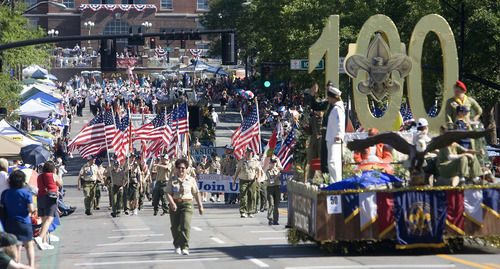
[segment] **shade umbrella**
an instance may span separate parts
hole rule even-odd
[[[26,177],[26,183],[31,185],[37,187],[37,181],[38,173],[34,170],[30,168],[31,169],[22,169],[22,172],[25,173]]]
[[[281,106],[282,107],[278,108],[278,111],[283,112],[287,109],[286,108],[285,106]]]
[[[55,83],[51,80],[46,78],[44,79],[38,79],[38,81],[39,81],[44,85],[53,86],[51,87],[56,87]]]
[[[48,160],[51,154],[49,150],[40,145],[29,145],[22,148],[21,147],[20,154],[22,159],[24,163],[36,165],[43,163]]]
[[[36,136],[48,138],[55,138],[53,137],[55,136],[50,133],[46,131],[40,130],[36,130],[29,133],[30,134]]]
[[[51,80],[57,80],[59,79],[55,76],[51,74],[46,74],[44,77]]]
[[[53,125],[59,126],[60,127],[64,127],[64,125],[60,119],[54,118],[50,120],[49,123]]]

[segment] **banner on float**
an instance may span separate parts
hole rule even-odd
[[[239,182],[238,180],[234,186],[233,181],[234,176],[229,176],[217,174],[200,174],[197,181],[200,192],[212,192],[235,193],[239,193]]]
[[[205,155],[209,158],[213,152],[217,153],[219,158],[221,158],[224,154],[224,147],[200,147],[196,148],[192,147],[194,148],[190,148],[190,156],[194,158],[197,164],[198,163],[202,161],[202,156]]]
[[[235,193],[239,193],[239,179],[234,186],[233,181],[234,176],[229,176],[217,174],[200,174],[197,180],[200,192],[212,192]],[[287,190],[287,181],[293,177],[293,172],[282,172],[280,176],[281,186],[281,192],[286,194]]]

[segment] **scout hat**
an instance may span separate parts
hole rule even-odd
[[[457,105],[456,111],[459,112],[469,112],[470,110],[465,106],[459,105],[458,107]]]
[[[456,86],[460,88],[465,91],[467,91],[467,89],[464,83],[460,81],[456,81],[455,87]]]

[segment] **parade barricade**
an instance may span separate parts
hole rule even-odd
[[[497,238],[500,234],[499,195],[500,186],[476,186],[461,188],[442,187],[434,188],[381,189],[366,189],[339,191],[320,191],[317,186],[290,180],[288,186],[289,201],[288,206],[288,225],[297,230],[306,234],[318,242],[331,241],[375,240],[394,239],[396,248],[403,249],[426,247],[438,248],[444,247],[447,241],[453,238],[478,237],[492,236]]]

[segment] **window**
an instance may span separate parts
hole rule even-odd
[[[128,34],[129,32],[129,24],[123,21],[119,20],[115,20],[110,22],[105,26],[103,33],[103,35],[116,34]],[[122,39],[117,39],[117,51],[122,50],[126,43],[128,42],[126,38]]]
[[[68,8],[74,9],[75,5],[73,4],[75,4],[75,0],[62,0],[62,3]]]
[[[209,53],[208,54],[210,47],[211,46],[207,43],[199,43],[201,44],[197,44],[197,49],[203,49],[203,51],[201,55],[203,56],[207,56]]]
[[[147,4],[147,0],[122,0],[122,4]]]
[[[197,29],[202,30],[206,29],[205,28],[201,23],[199,19],[197,21]]]
[[[161,9],[173,9],[173,0],[161,0]]]
[[[197,0],[197,9],[200,10],[208,10],[209,8],[208,4],[208,0]]]
[[[38,21],[36,20],[30,19],[29,22],[29,24],[35,28],[38,28]]]

